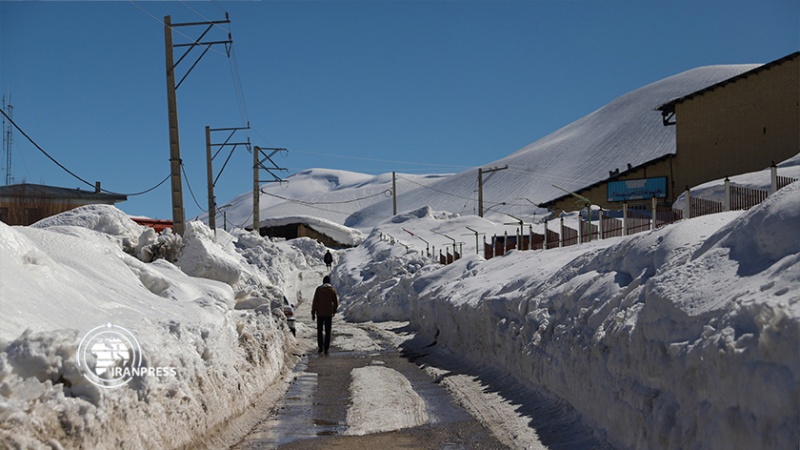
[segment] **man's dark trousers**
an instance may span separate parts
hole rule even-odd
[[[332,317],[317,316],[317,332],[318,348],[320,352],[324,351],[327,355],[330,345],[331,337]],[[324,328],[324,339],[323,336],[323,326]]]

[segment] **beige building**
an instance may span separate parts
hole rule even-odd
[[[800,153],[800,51],[711,86],[654,108],[661,112],[664,126],[676,126],[676,152],[638,166],[577,192],[584,197],[603,200],[596,203],[607,209],[620,209],[620,201],[608,201],[612,191],[626,184],[646,192],[663,189],[663,195],[657,195],[660,204],[669,205],[687,188],[720,178],[766,169],[774,162],[782,161]],[[574,210],[579,208],[571,195],[565,195],[543,204],[552,210]],[[629,204],[650,204],[648,199],[629,200]],[[653,120],[659,120],[656,112]]]

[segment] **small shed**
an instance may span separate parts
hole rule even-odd
[[[317,241],[330,248],[347,248],[357,246],[364,240],[363,234],[359,231],[324,219],[307,216],[292,216],[288,217],[264,219],[260,223],[260,235],[275,238],[294,239],[304,237],[308,237]]]
[[[23,183],[11,185],[0,186],[0,221],[10,225],[30,225],[40,220],[81,206],[95,204],[103,204],[112,205],[127,200],[126,195],[101,192],[99,182],[94,191],[90,191],[35,184]]]

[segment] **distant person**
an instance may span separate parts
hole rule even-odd
[[[330,271],[333,260],[332,254],[331,254],[330,250],[327,250],[326,254],[325,254],[323,259],[326,265],[328,270]]]
[[[317,331],[318,353],[328,355],[331,339],[332,319],[338,309],[338,296],[336,290],[330,283],[331,281],[330,276],[324,276],[322,285],[316,288],[312,303],[311,315],[312,319],[317,321]],[[323,327],[324,329],[324,339],[323,336]]]

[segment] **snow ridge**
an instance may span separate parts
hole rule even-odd
[[[516,252],[488,260],[472,255],[439,269],[415,268],[420,255],[378,238],[378,233],[394,233],[397,226],[387,221],[368,237],[362,249],[345,254],[334,272],[334,284],[345,287],[341,306],[348,318],[386,317],[392,320],[407,320],[421,328],[418,335],[481,366],[501,368],[531,388],[567,401],[596,430],[618,448],[792,448],[800,441],[798,400],[800,393],[800,256],[795,231],[800,228],[800,183],[793,183],[750,211],[718,214],[684,221],[653,232],[594,242],[556,250]]]

